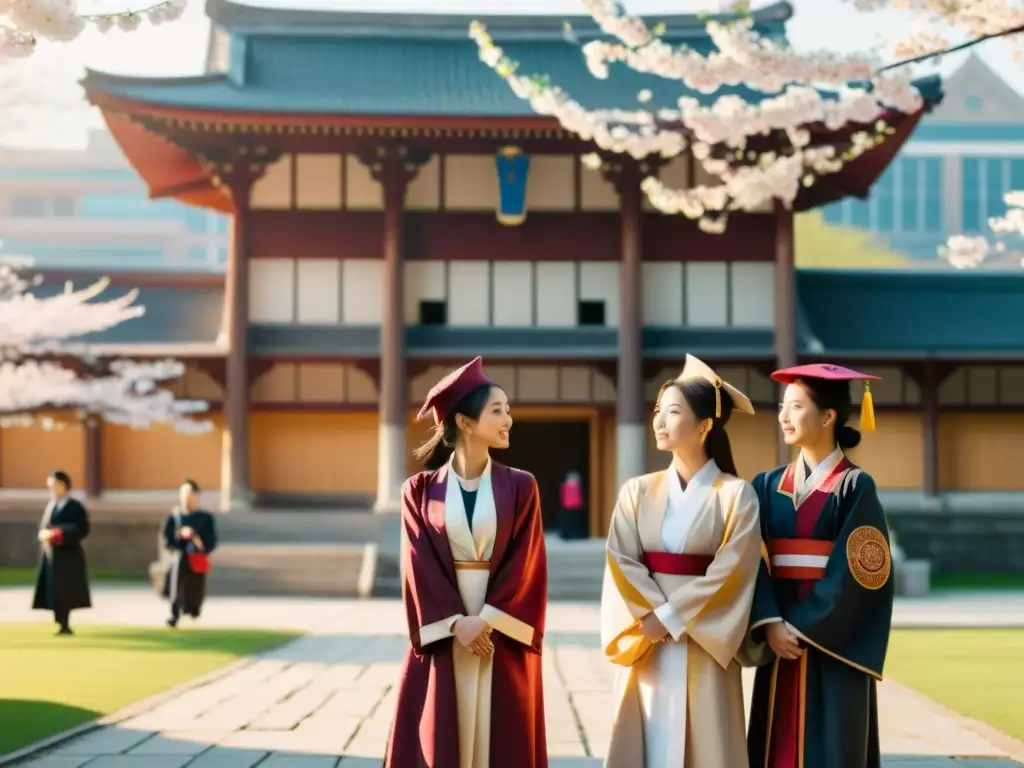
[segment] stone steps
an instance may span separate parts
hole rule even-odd
[[[365,572],[373,548],[357,544],[226,544],[216,550],[212,558],[213,566],[208,578],[208,594],[223,596],[252,595],[267,596],[315,596],[348,597],[367,596],[368,582]]]
[[[219,539],[225,543],[264,544],[292,544],[306,543],[361,544],[376,540],[380,523],[378,518],[369,511],[310,511],[298,509],[280,509],[272,511],[263,510],[221,515],[217,518]]]
[[[600,539],[566,542],[554,537],[549,537],[546,543],[548,571],[548,598],[553,601],[595,601],[600,598],[604,569],[604,540]],[[378,557],[373,592],[374,597],[396,597],[402,595],[397,555],[381,553]]]

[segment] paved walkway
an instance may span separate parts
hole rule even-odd
[[[39,768],[259,768],[369,768],[380,765],[394,704],[394,680],[405,644],[401,606],[397,601],[351,601],[303,599],[213,598],[204,612],[204,626],[271,626],[309,631],[309,635],[261,656],[224,677],[184,693],[130,719],[65,744],[23,765]],[[550,612],[545,661],[545,689],[552,768],[590,768],[600,766],[607,739],[612,669],[601,659],[596,632],[597,610],[593,604],[554,604]],[[892,681],[885,681],[880,688],[882,739],[887,768],[1018,768],[1004,748],[956,716]],[[93,595],[97,609],[74,616],[78,624],[101,623],[160,625],[165,609],[147,590],[98,588]],[[0,621],[38,620],[39,615],[24,610],[26,590],[0,590]],[[973,599],[974,610],[961,614],[967,622],[986,624],[985,599]],[[955,603],[934,601],[937,616],[950,619],[956,611]],[[926,623],[927,610],[910,611],[914,623]],[[1024,611],[1009,609],[1004,598],[999,613],[1024,615]]]

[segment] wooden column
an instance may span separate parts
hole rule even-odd
[[[377,494],[373,510],[379,513],[400,512],[401,488],[406,472],[406,426],[409,408],[409,393],[406,372],[404,306],[404,250],[403,227],[405,194],[409,184],[429,157],[426,153],[398,145],[383,145],[359,158],[370,170],[373,176],[382,186],[384,198],[384,236],[382,246],[383,267],[380,335],[380,387]]]
[[[780,369],[795,366],[797,362],[795,248],[792,211],[776,200],[775,207],[775,297],[774,339],[776,367]],[[778,430],[778,460],[780,464],[788,464],[790,460],[790,448],[785,444],[780,430]]]
[[[614,184],[620,199],[621,228],[617,381],[617,482],[620,487],[630,478],[643,474],[645,449],[643,349],[642,344],[643,317],[642,304],[642,208],[643,194],[639,184],[650,170],[629,158],[615,157],[606,162],[605,177]]]
[[[87,498],[93,499],[99,497],[102,492],[102,424],[98,417],[88,416],[83,423],[84,459],[84,472],[83,485]]]
[[[207,169],[217,186],[230,197],[233,208],[229,255],[225,283],[225,299],[222,332],[226,336],[228,347],[225,363],[224,427],[222,449],[221,505],[224,510],[243,511],[249,508],[253,499],[250,481],[249,432],[250,384],[248,338],[249,268],[247,256],[251,190],[253,186],[276,156],[266,147],[257,147],[241,144],[212,157],[205,157]]]
[[[939,375],[936,364],[929,360],[924,364],[919,381],[922,409],[923,490],[926,497],[933,498],[937,496],[939,491],[938,475],[939,471],[938,431],[939,413],[938,401]]]

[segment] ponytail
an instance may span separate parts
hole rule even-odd
[[[737,471],[731,448],[730,440],[725,428],[716,421],[709,432],[704,447],[708,458],[714,461],[721,471],[730,475],[739,476]]]
[[[453,433],[455,429],[454,422],[445,421],[434,427],[429,438],[423,444],[413,451],[413,458],[423,465],[425,469],[432,470],[440,469],[449,459],[453,451],[455,434],[446,439],[450,427]]]
[[[854,449],[860,444],[862,436],[860,432],[855,428],[846,424],[845,423],[835,429],[836,443],[841,449],[845,451]]]
[[[433,428],[431,435],[420,447],[413,451],[413,458],[422,464],[426,470],[438,470],[445,465],[452,455],[459,432],[455,417],[460,414],[474,420],[478,420],[487,403],[493,384],[488,384],[475,389],[464,397],[444,420]]]

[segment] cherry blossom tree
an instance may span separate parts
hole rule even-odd
[[[0,0],[0,57],[25,57],[33,53],[40,38],[58,42],[68,42],[76,39],[90,26],[104,33],[115,27],[127,32],[136,31],[144,22],[159,24],[179,19],[185,9],[188,0],[163,0],[152,2],[140,9],[127,9],[88,13],[81,11],[79,0]]]
[[[69,284],[62,293],[40,299],[29,291],[39,280],[29,280],[21,276],[29,262],[13,258],[0,262],[0,426],[25,426],[41,416],[43,426],[92,416],[142,429],[156,423],[171,423],[178,431],[198,433],[212,429],[211,422],[193,417],[207,410],[206,402],[176,399],[170,391],[158,387],[156,383],[180,377],[185,367],[177,361],[114,361],[102,369],[89,345],[78,340],[80,336],[109,329],[143,315],[144,308],[136,304],[137,289],[112,300],[97,300],[110,283],[105,278],[77,291]],[[85,375],[58,362],[70,358],[84,363]]]
[[[665,28],[629,14],[620,0],[580,0],[605,37],[581,44],[581,54],[594,78],[607,79],[611,63],[680,83],[689,93],[712,94],[727,86],[743,85],[764,95],[756,104],[730,92],[706,104],[687,94],[678,99],[675,109],[653,111],[642,106],[651,99],[650,91],[639,92],[635,109],[588,110],[546,77],[521,73],[519,63],[509,58],[479,21],[468,29],[483,61],[538,113],[555,117],[564,128],[596,144],[600,151],[583,159],[589,168],[598,169],[614,154],[671,157],[689,150],[715,183],[673,190],[653,174],[643,181],[643,188],[652,205],[665,213],[680,213],[697,220],[705,232],[723,232],[730,212],[762,209],[778,201],[790,208],[800,190],[883,142],[893,131],[884,118],[889,112],[914,113],[923,107],[922,97],[913,84],[909,65],[992,37],[1013,35],[1024,29],[1024,9],[1015,0],[851,0],[860,10],[871,11],[885,7],[910,12],[914,21],[889,56],[913,57],[888,64],[877,51],[841,55],[830,51],[801,52],[759,35],[747,3],[733,4],[730,13],[706,17],[707,32],[716,50],[708,55],[664,41]],[[815,139],[808,126],[823,125],[830,133],[854,126],[849,142],[841,146]],[[773,137],[771,150],[758,151],[761,137]],[[566,25],[566,40],[577,43],[575,32]]]

